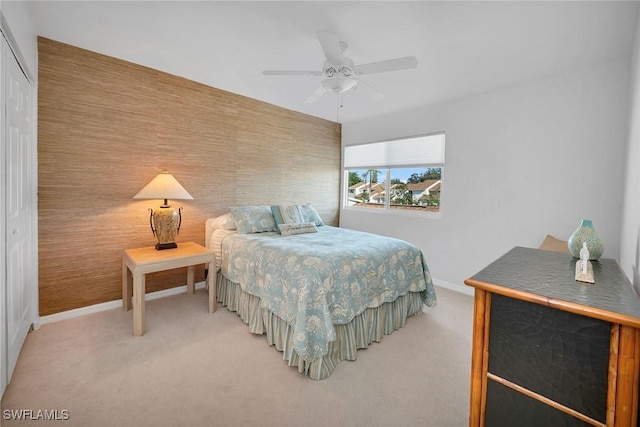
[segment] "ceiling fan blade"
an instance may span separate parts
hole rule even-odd
[[[361,75],[379,73],[400,70],[415,68],[417,67],[417,60],[413,55],[405,57],[370,63],[356,66],[356,72]]]
[[[307,103],[312,103],[316,101],[326,92],[326,88],[321,83],[316,89],[304,102]]]
[[[320,30],[322,31],[317,31],[317,36],[325,55],[327,60],[330,64],[337,65],[341,65],[343,61],[342,56],[342,51],[337,34],[333,32],[325,30]]]
[[[384,94],[373,87],[369,84],[360,79],[355,79],[357,82],[356,91],[366,93],[366,95],[375,100],[380,100],[384,98]]]
[[[317,76],[321,76],[323,72],[317,71],[298,71],[278,70],[265,70],[261,72],[265,75],[280,76],[306,75]]]

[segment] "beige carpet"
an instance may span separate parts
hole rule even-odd
[[[132,337],[132,313],[117,309],[45,325],[28,335],[11,382],[2,399],[2,426],[394,426],[465,426],[468,422],[468,406],[471,336],[473,307],[471,297],[437,287],[438,306],[419,316],[410,318],[405,327],[358,353],[358,361],[343,361],[327,380],[313,381],[287,365],[280,352],[267,345],[264,337],[252,335],[238,316],[220,305],[213,315],[207,314],[207,295],[202,289],[192,296],[183,294],[147,302],[147,333],[142,337]],[[46,410],[68,411],[69,419],[65,421],[17,421],[5,419],[6,410]]]

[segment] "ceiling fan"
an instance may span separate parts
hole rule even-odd
[[[323,30],[316,33],[326,58],[320,71],[297,71],[275,70],[264,70],[263,75],[280,76],[320,76],[324,78],[318,87],[304,102],[308,103],[315,102],[327,91],[332,91],[338,94],[361,87],[366,87],[373,99],[382,99],[384,95],[360,79],[359,76],[414,68],[417,68],[417,59],[413,56],[409,56],[364,64],[356,65],[353,60],[343,55],[349,45],[339,39],[334,32]]]

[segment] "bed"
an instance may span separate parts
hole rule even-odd
[[[421,313],[424,306],[431,307],[436,304],[436,297],[428,268],[421,251],[416,247],[401,240],[325,225],[311,205],[281,205],[277,206],[248,206],[231,208],[231,213],[206,221],[206,246],[214,250],[216,257],[217,299],[231,311],[236,312],[254,334],[265,334],[268,343],[283,353],[283,359],[314,380],[326,379],[342,360],[356,360],[358,350],[404,326],[408,317]]]

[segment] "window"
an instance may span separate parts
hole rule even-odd
[[[354,208],[393,210],[439,213],[441,208],[441,192],[444,163],[445,133],[434,134],[344,147],[345,206]]]

